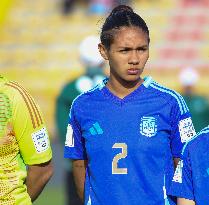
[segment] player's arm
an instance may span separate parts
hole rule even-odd
[[[72,162],[73,167],[73,171],[74,179],[77,190],[77,192],[81,200],[84,201],[84,188],[86,172],[87,160],[73,160],[73,164]]]
[[[52,156],[52,152],[49,139],[48,134],[42,114],[39,107],[35,102],[31,95],[22,87],[16,83],[10,83],[9,85],[14,88],[13,113],[13,127],[16,139],[18,144],[21,157],[24,163],[28,168],[27,172],[27,176],[25,182],[27,189],[32,201],[33,201],[37,198],[52,175],[53,170],[51,162]]]
[[[178,198],[177,201],[177,205],[195,205],[195,202],[193,200],[189,200],[184,198]]]
[[[173,196],[177,197],[178,198],[177,202],[178,201],[177,205],[195,205],[194,200],[195,200],[193,183],[192,176],[192,169],[190,161],[190,155],[189,151],[188,146],[185,146],[182,154],[181,159],[177,167],[170,185],[170,187],[167,194]]]
[[[77,105],[75,100],[71,108],[69,116],[69,123],[67,129],[65,145],[64,152],[64,157],[67,158],[72,159],[72,168],[74,179],[74,180],[79,198],[83,201],[84,201],[84,187],[86,175],[86,171],[88,160],[85,145],[85,140],[82,135],[82,131],[81,126],[76,117],[75,113],[79,115],[78,111],[76,108]]]
[[[173,106],[171,112],[171,150],[173,157],[174,163],[174,167],[176,168],[178,163],[180,160],[182,150],[185,143],[193,137],[196,133],[192,122],[191,115],[183,98],[180,99],[181,103],[176,103],[176,101],[173,101]],[[182,106],[183,104],[183,108]]]
[[[32,202],[36,200],[51,177],[53,173],[53,169],[52,162],[50,161],[45,163],[36,165],[29,165],[28,168],[26,181],[27,191],[32,201]]]
[[[173,158],[174,166],[175,170],[180,160],[180,158]]]

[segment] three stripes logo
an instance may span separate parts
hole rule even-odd
[[[99,135],[103,134],[103,131],[98,122],[94,123],[93,125],[89,130],[89,131],[91,134],[92,135]]]
[[[33,99],[27,92],[24,88],[15,82],[8,82],[10,83],[6,83],[6,85],[11,87],[17,90],[21,95],[26,105],[29,112],[32,123],[34,129],[38,127],[42,124],[43,124],[43,121],[40,113]]]

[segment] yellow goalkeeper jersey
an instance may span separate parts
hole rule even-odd
[[[41,113],[39,108],[32,98],[25,89],[15,82],[9,81],[0,75],[0,205],[28,205],[32,204],[31,200],[27,192],[27,188],[25,184],[27,173],[26,165],[32,165],[44,163],[48,161],[52,158],[52,153],[46,127]]]

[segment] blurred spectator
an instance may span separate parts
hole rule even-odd
[[[207,0],[182,0],[183,5],[186,6],[208,6],[209,5],[209,1]]]
[[[115,1],[113,0],[91,0],[89,10],[90,13],[100,14],[104,14],[111,10],[111,8],[112,8]]]
[[[69,110],[74,99],[80,94],[92,88],[97,84],[101,82],[105,77],[103,73],[104,61],[100,55],[98,49],[99,38],[96,36],[89,36],[83,40],[80,45],[79,49],[80,53],[80,57],[85,69],[85,74],[77,79],[67,83],[61,91],[57,99],[56,104],[56,122],[57,126],[58,136],[63,147],[65,142],[66,130],[68,122],[68,118]],[[65,159],[66,166],[65,169],[65,180],[64,180],[66,192],[67,205],[82,205],[82,204],[76,192],[76,188],[74,183],[73,176],[71,168],[71,161]]]
[[[63,14],[68,14],[72,9],[73,5],[75,1],[76,0],[63,0],[62,10]]]
[[[89,4],[89,13],[93,14],[97,14],[101,15],[105,14],[111,10],[111,9],[119,4],[128,4],[129,2],[129,0],[89,0],[87,1]],[[63,13],[66,14],[70,13],[70,12],[72,9],[75,2],[75,0],[64,0],[63,3]]]
[[[190,67],[189,67],[182,70],[179,77],[182,87],[182,94],[189,108],[192,115],[193,123],[196,130],[198,132],[209,124],[209,103],[207,99],[203,96],[195,94],[195,88],[197,84],[199,77],[199,76],[196,70]]]

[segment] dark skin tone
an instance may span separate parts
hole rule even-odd
[[[73,168],[73,171],[74,179],[77,190],[78,195],[81,200],[84,201],[84,186],[86,173],[87,161],[88,160],[73,160],[72,164]]]
[[[48,162],[43,164],[35,165],[29,165],[28,168],[26,181],[27,191],[30,197],[32,202],[36,200],[53,174],[53,170],[52,163],[51,161]]]

